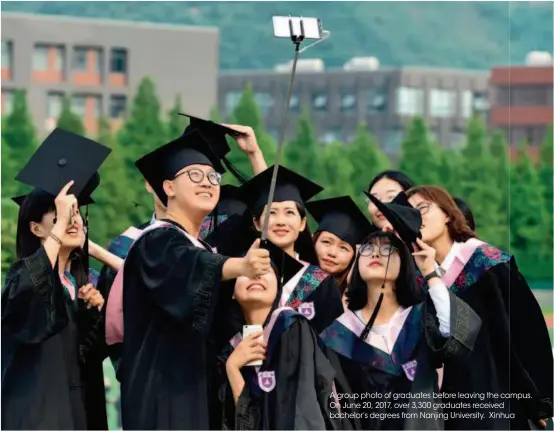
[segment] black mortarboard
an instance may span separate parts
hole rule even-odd
[[[323,200],[308,202],[306,208],[318,223],[317,232],[325,231],[334,234],[354,248],[372,231],[372,225],[355,203],[349,196],[343,196]]]
[[[147,154],[135,162],[135,165],[139,170],[145,179],[151,186],[158,197],[163,204],[167,206],[167,196],[163,189],[163,182],[166,180],[172,180],[179,171],[188,166],[196,164],[209,165],[213,167],[219,173],[226,172],[221,163],[221,154],[214,152],[212,148],[201,133],[195,130],[191,130],[178,138],[166,144]]]
[[[417,238],[421,238],[420,232],[422,220],[420,211],[413,207],[409,202],[404,192],[400,192],[390,203],[383,203],[371,194],[363,191],[388,221],[389,221],[402,240],[411,248],[411,244],[415,242]]]
[[[229,217],[235,215],[242,215],[246,212],[248,208],[242,195],[240,188],[232,185],[224,185],[220,187],[220,195],[218,203],[217,210],[219,214],[225,214]]]
[[[96,202],[89,196],[85,198],[79,198],[78,200],[79,206],[84,206],[92,204]],[[20,208],[23,203],[25,199],[28,195],[26,193],[25,195],[15,196],[17,197],[12,197],[12,201],[14,201]]]
[[[278,271],[281,284],[284,285],[302,269],[304,265],[277,246],[268,240],[264,240],[261,245],[261,247],[267,249],[270,253],[270,259],[276,267]]]
[[[303,206],[310,199],[322,191],[322,187],[308,179],[283,166],[279,166],[273,202],[293,201]],[[272,166],[254,177],[244,184],[241,188],[250,209],[255,213],[262,211],[268,200],[273,171],[274,167]]]
[[[16,180],[20,181],[35,188],[39,188],[51,194],[56,196],[69,181],[75,181],[68,193],[83,197],[83,191],[89,196],[98,184],[94,185],[94,176],[112,150],[92,140],[61,129],[56,128],[46,139],[32,156],[25,167],[17,175]]]
[[[190,123],[185,130],[184,134],[193,130],[199,130],[205,138],[219,155],[223,157],[231,151],[231,149],[226,140],[226,135],[235,136],[240,134],[240,133],[232,129],[209,120],[206,120],[183,113],[178,114],[190,118]]]

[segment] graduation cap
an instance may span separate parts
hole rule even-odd
[[[246,212],[248,208],[240,188],[232,185],[224,185],[220,187],[220,194],[219,201],[217,207],[217,211],[221,214],[225,214],[231,217],[235,215],[242,215]]]
[[[295,172],[280,165],[277,174],[277,181],[273,198],[273,202],[293,201],[304,207],[307,201],[322,191],[324,188]],[[244,196],[247,201],[249,208],[256,214],[262,211],[268,201],[274,166],[273,165],[251,179],[241,187]]]
[[[203,134],[196,130],[191,130],[186,132],[178,138],[160,147],[137,160],[135,164],[145,179],[151,186],[162,203],[167,206],[168,199],[163,189],[163,184],[165,180],[172,180],[179,171],[188,166],[196,164],[207,165],[211,166],[218,172],[222,174],[226,171],[221,163],[221,159],[224,155],[221,149],[214,151],[213,147],[207,142]]]
[[[226,140],[226,135],[235,136],[241,135],[241,132],[214,122],[209,120],[206,120],[183,113],[178,114],[190,118],[190,124],[185,129],[184,133],[187,133],[197,129],[204,137],[207,141],[218,154],[227,169],[242,183],[246,182],[248,180],[247,176],[236,169],[230,161],[225,157],[231,150],[231,149]]]
[[[262,241],[261,247],[267,249],[270,254],[270,259],[277,269],[281,285],[286,284],[291,279],[303,268],[303,264],[296,260],[283,250],[268,240]]]
[[[36,188],[40,188],[56,197],[63,187],[70,181],[75,181],[68,193],[83,197],[90,196],[99,183],[99,177],[97,172],[112,150],[92,140],[64,130],[56,128],[46,139],[32,156],[26,165],[17,175],[16,180]]]
[[[324,231],[332,233],[350,245],[354,248],[373,230],[372,225],[355,203],[349,196],[343,196],[328,199],[310,202],[306,204],[306,208],[318,223],[317,233]]]
[[[240,132],[209,120],[206,120],[183,113],[178,114],[190,118],[190,123],[185,130],[184,134],[193,130],[197,130],[201,133],[217,152],[228,154],[231,150],[226,140],[226,135],[235,136],[240,135]]]
[[[89,196],[85,198],[78,198],[79,207],[80,206],[84,206],[88,205],[93,204],[96,202],[92,199],[93,198]],[[24,194],[26,195],[15,196],[17,197],[12,197],[12,201],[14,201],[20,208],[28,195],[29,194]]]
[[[422,220],[420,211],[413,207],[409,202],[406,196],[405,192],[400,192],[390,203],[383,203],[370,193],[363,191],[383,215],[391,224],[402,240],[411,248],[411,244],[415,242],[417,238],[421,238],[420,232]]]

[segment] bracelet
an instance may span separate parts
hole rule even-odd
[[[49,233],[49,236],[53,239],[60,245],[62,245],[62,241],[55,235],[53,233]]]

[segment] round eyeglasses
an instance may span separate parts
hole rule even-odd
[[[222,179],[222,175],[215,171],[211,171],[206,174],[201,170],[197,169],[191,169],[182,172],[176,176],[174,179],[183,174],[187,174],[192,182],[197,183],[201,183],[204,179],[205,176],[207,176],[208,180],[213,186],[220,185]]]
[[[373,254],[376,249],[378,249],[381,256],[389,256],[394,253],[396,249],[393,245],[389,244],[383,244],[378,247],[374,244],[363,244],[358,251],[361,256],[369,256]]]
[[[425,202],[417,207],[417,208],[420,212],[421,215],[424,215],[428,213],[432,204],[428,202]]]

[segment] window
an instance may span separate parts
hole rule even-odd
[[[274,102],[271,95],[267,93],[255,93],[254,97],[255,97],[256,102],[260,108],[261,112],[263,116],[267,116],[270,112],[273,106]]]
[[[478,112],[483,112],[488,110],[489,108],[489,104],[488,99],[486,93],[482,92],[474,92],[473,95],[473,109]]]
[[[398,129],[392,129],[387,132],[385,142],[384,151],[389,154],[396,154],[400,152],[402,144],[403,138],[403,131]]]
[[[290,112],[294,112],[296,113],[300,111],[300,99],[298,95],[294,94],[291,95],[290,104]],[[286,95],[285,93],[284,103],[286,103]]]
[[[7,90],[3,91],[3,110],[2,115],[10,114],[12,110],[13,104],[13,102],[14,92],[10,90]]]
[[[454,116],[456,109],[456,94],[453,90],[431,89],[430,92],[430,109],[429,109],[431,117],[450,117]]]
[[[74,95],[72,98],[71,110],[76,114],[84,118],[86,114],[86,96],[84,95]]]
[[[324,144],[328,145],[341,140],[341,130],[338,128],[332,128],[328,130],[322,135],[321,140]]]
[[[110,117],[116,119],[124,117],[126,112],[126,95],[112,95],[110,99]]]
[[[367,92],[367,111],[370,113],[379,113],[386,112],[387,108],[387,93],[386,89],[372,89]]]
[[[116,48],[118,49],[112,49],[111,54],[110,68],[110,72],[115,73],[127,73],[127,49]]]
[[[96,70],[95,70],[98,74],[102,74],[103,70],[104,61],[104,57],[102,49],[98,48],[99,49],[93,49],[93,54],[94,52]]]
[[[63,47],[54,47],[54,52],[55,60],[54,65],[55,71],[60,72],[64,71],[65,55],[65,48]]]
[[[72,68],[73,70],[82,71],[86,71],[87,69],[87,49],[85,48],[79,47],[74,49],[72,63]]]
[[[58,118],[61,114],[63,102],[64,94],[62,93],[50,92],[47,96],[47,118]]]
[[[11,41],[8,41],[2,40],[1,55],[1,65],[2,69],[11,69],[13,66],[13,45]]]
[[[473,94],[472,92],[468,90],[464,90],[462,93],[462,97],[461,99],[462,103],[461,110],[461,114],[463,118],[469,118],[472,116],[473,110]]]
[[[45,45],[35,45],[32,60],[32,67],[34,71],[48,71],[49,69],[48,61],[49,47]]]
[[[406,87],[401,87],[397,89],[397,113],[400,115],[406,115],[410,116],[423,114],[424,110],[424,94],[422,89]]]
[[[327,94],[320,92],[318,93],[314,93],[312,97],[312,103],[314,111],[325,111],[327,110],[328,98]]]
[[[235,108],[238,104],[242,95],[241,92],[230,92],[225,95],[225,109],[227,114],[231,113]]]
[[[355,110],[356,108],[356,95],[350,92],[346,93],[341,94],[341,112],[351,112]]]
[[[94,96],[90,96],[91,101],[92,99],[93,109],[93,114],[95,119],[98,119],[102,114],[102,99],[100,95],[96,95]]]

